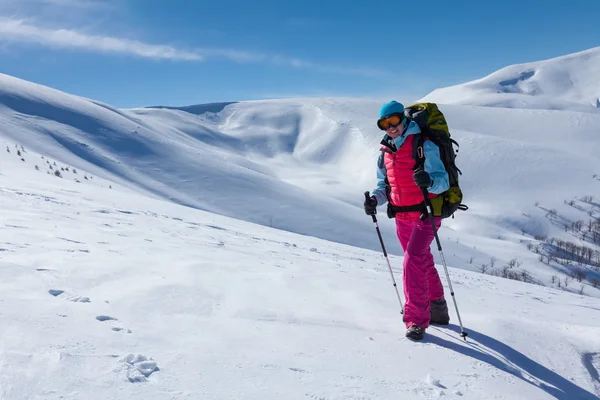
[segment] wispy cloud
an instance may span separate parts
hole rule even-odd
[[[6,18],[0,18],[0,38],[9,41],[28,42],[52,47],[81,49],[91,51],[130,54],[147,58],[198,61],[204,59],[201,55],[192,51],[181,50],[170,46],[149,44],[138,41],[108,36],[91,35],[68,29],[47,29],[28,24],[22,20],[17,20]]]
[[[94,52],[113,53],[118,53],[159,60],[191,61],[198,62],[210,59],[224,59],[238,63],[259,63],[289,67],[325,73],[341,74],[370,77],[379,77],[390,76],[389,71],[367,67],[349,67],[323,64],[287,56],[268,54],[251,51],[228,49],[195,48],[185,49],[167,45],[146,43],[141,41],[112,36],[91,34],[77,30],[48,28],[36,25],[23,19],[7,18],[0,17],[0,41],[23,43],[30,43],[54,48],[71,49]],[[44,0],[64,4],[75,0]],[[97,3],[92,0],[86,0],[92,3]]]
[[[26,2],[47,4],[57,6],[77,7],[84,8],[92,8],[103,7],[107,6],[111,4],[111,0],[19,0],[22,2]]]
[[[81,9],[94,9],[112,7],[114,6],[114,0],[0,0],[0,6],[3,6],[4,8],[11,7],[17,8],[23,10],[33,11],[42,7],[78,8]]]

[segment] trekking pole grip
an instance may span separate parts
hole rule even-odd
[[[369,191],[365,191],[364,193],[366,202],[367,201],[370,201],[370,195]],[[376,216],[373,214],[372,216],[373,222],[377,222]]]

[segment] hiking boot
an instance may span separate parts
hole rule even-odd
[[[424,336],[425,332],[425,329],[417,325],[412,325],[407,329],[406,333],[406,337],[413,340],[422,340]]]
[[[430,323],[440,325],[448,325],[450,317],[449,316],[448,308],[446,300],[443,298],[435,300],[430,302]]]

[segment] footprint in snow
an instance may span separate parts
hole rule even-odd
[[[306,393],[305,396],[313,400],[328,400],[327,398],[314,393]]]
[[[309,372],[300,368],[289,367],[291,368],[288,368],[292,371],[300,373],[309,373]]]
[[[127,369],[126,375],[129,381],[132,383],[146,382],[149,377],[155,372],[160,371],[156,362],[152,358],[139,354],[130,354],[120,360]]]
[[[112,327],[112,330],[116,332],[131,333],[133,332],[129,329],[127,329],[119,327]]]
[[[433,378],[429,373],[426,378],[426,382],[430,385],[435,387],[443,389],[447,389],[447,387],[446,387],[440,383],[440,380]]]
[[[67,299],[68,301],[84,303],[89,303],[90,301],[89,297],[81,296],[73,294],[67,293],[66,292],[62,290],[51,289],[47,292],[51,295],[55,297],[59,297]]]
[[[117,319],[109,316],[104,315],[100,315],[96,317],[97,320],[102,322],[114,320],[114,321],[118,321]]]
[[[105,315],[100,315],[95,318],[100,322],[115,321],[119,322],[119,320],[113,317]],[[133,332],[129,329],[126,329],[122,327],[114,326],[111,329],[116,332],[127,333],[129,334]]]

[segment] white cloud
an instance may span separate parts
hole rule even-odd
[[[196,52],[178,49],[170,46],[150,44],[132,40],[107,36],[91,35],[68,29],[47,29],[28,24],[23,21],[6,18],[0,18],[0,39],[11,41],[34,43],[52,47],[82,49],[92,51],[130,54],[148,58],[199,61],[204,58]]]
[[[292,58],[284,56],[271,56],[269,58],[271,62],[275,64],[288,65],[297,68],[314,70],[320,72],[338,74],[353,75],[371,77],[382,77],[391,75],[389,71],[368,67],[346,67],[330,65],[323,65],[295,58]]]
[[[57,6],[77,7],[84,8],[93,8],[105,6],[110,4],[110,1],[98,0],[20,0],[23,1],[28,1],[34,3],[38,2],[39,3],[47,4]]]
[[[7,18],[0,17],[0,41],[22,43],[30,43],[55,48],[72,49],[96,52],[127,54],[145,58],[199,62],[211,58],[220,58],[239,63],[259,63],[284,66],[326,73],[373,77],[391,76],[389,72],[380,69],[356,67],[348,67],[320,64],[305,60],[281,55],[271,55],[258,52],[228,49],[215,49],[205,48],[183,49],[168,45],[144,43],[140,41],[111,36],[90,34],[72,29],[59,29],[47,28],[35,25],[23,19]],[[75,0],[43,0],[50,2],[58,2],[63,5]],[[90,3],[99,3],[91,0],[86,0]]]
[[[105,7],[112,7],[114,4],[114,0],[0,0],[0,6],[5,7],[13,7],[31,11],[45,6],[50,7],[72,8],[87,9],[95,9]]]

